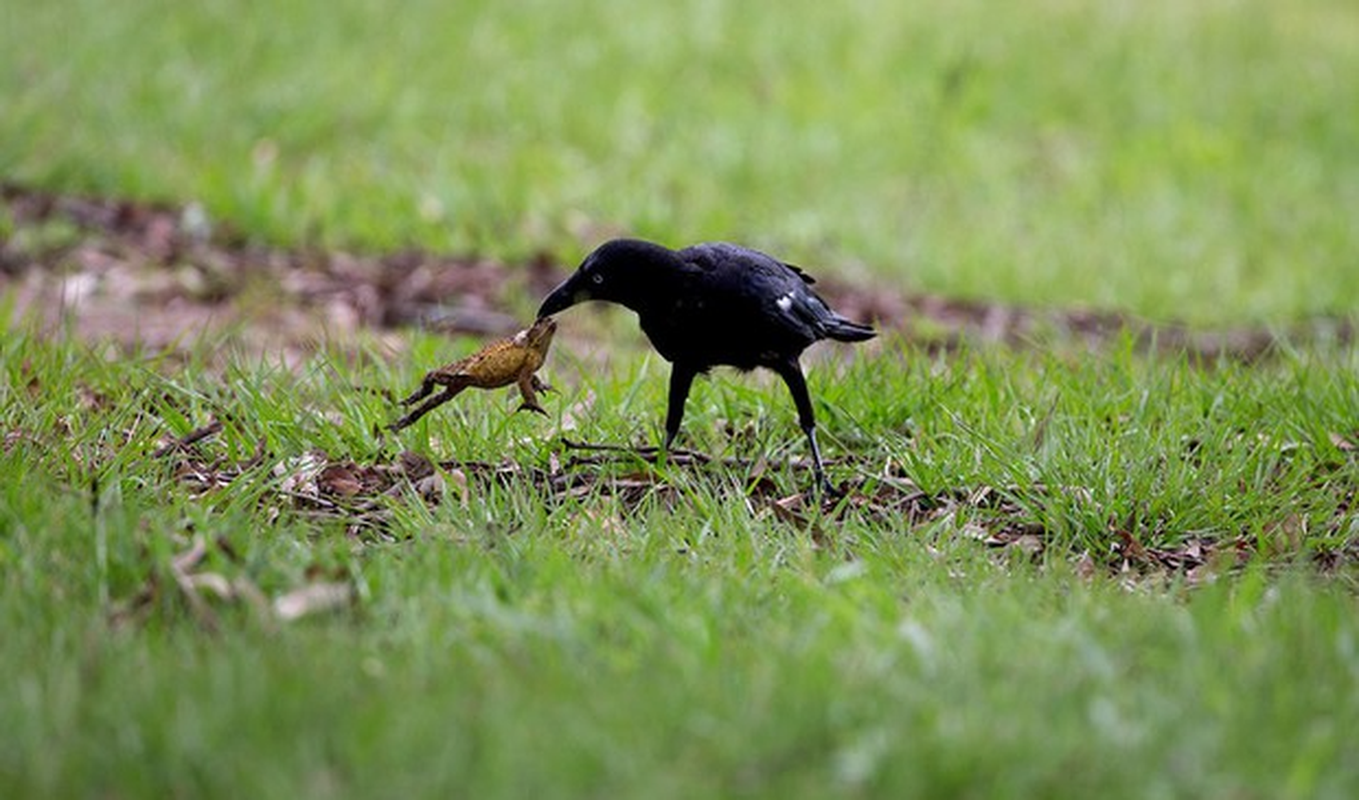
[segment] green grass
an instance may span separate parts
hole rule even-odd
[[[31,322],[10,319],[0,345],[0,796],[578,796],[1352,797],[1359,793],[1359,603],[1355,591],[1359,354],[1318,341],[1247,366],[1137,355],[1129,341],[1089,354],[1057,340],[935,357],[891,337],[810,367],[832,477],[869,499],[911,480],[926,494],[929,514],[852,500],[821,516],[789,517],[770,502],[808,485],[804,445],[785,391],[766,376],[701,381],[690,400],[683,444],[739,464],[601,467],[600,474],[656,483],[633,500],[596,485],[572,496],[527,480],[472,481],[465,503],[450,472],[433,507],[406,491],[357,516],[316,509],[288,493],[313,454],[387,465],[398,451],[543,469],[570,459],[557,435],[616,444],[654,444],[664,403],[665,364],[635,347],[630,318],[595,324],[573,311],[547,365],[552,419],[512,414],[513,398],[470,392],[389,442],[372,432],[397,411],[373,389],[410,390],[422,370],[475,347],[417,334],[400,364],[380,344],[324,347],[292,372],[237,353],[231,336],[176,355],[120,352],[31,333]],[[609,234],[746,241],[843,280],[1021,302],[1110,307],[1216,325],[1352,312],[1359,300],[1357,245],[1359,14],[1344,0],[1120,4],[786,3],[765,15],[741,4],[255,3],[48,2],[7,5],[0,14],[0,177],[55,190],[202,202],[214,219],[257,241],[386,250],[409,246],[519,258],[545,250],[568,262]],[[285,624],[268,611],[270,599],[324,580],[353,586],[352,604]],[[176,560],[196,540],[210,544],[196,572],[261,594],[195,606],[176,585]],[[190,462],[151,454],[215,416],[225,423]],[[1040,554],[983,541],[1011,524],[1042,532]],[[1155,559],[1207,547],[1213,555],[1195,570],[1162,570]],[[24,229],[0,218],[0,234],[71,240],[78,228]],[[572,347],[585,329],[607,338],[607,356]],[[185,468],[231,481],[204,492]]]
[[[1244,318],[1278,320],[1353,309],[1359,301],[1352,209],[1359,204],[1359,104],[1350,77],[1359,72],[1359,15],[1347,1],[1078,4],[1052,0],[1001,9],[990,3],[796,2],[763,12],[747,4],[708,2],[644,8],[621,2],[502,4],[425,2],[197,3],[167,11],[163,3],[61,1],[13,5],[0,29],[0,175],[49,186],[203,202],[212,214],[262,238],[387,249],[411,245],[519,257],[545,249],[571,261],[609,233],[630,232],[679,244],[718,237],[749,242],[824,271],[957,295],[1126,308],[1145,315],[1215,323]]]
[[[839,481],[890,463],[929,490],[1009,484],[1038,506],[1020,511],[1049,530],[1041,561],[991,551],[970,533],[967,513],[921,525],[849,510],[823,540],[745,495],[739,471],[675,466],[662,473],[679,498],[672,511],[659,490],[634,505],[600,492],[557,498],[526,480],[474,487],[465,506],[452,486],[438,507],[396,497],[384,538],[347,534],[345,518],[311,515],[279,493],[300,456],[317,448],[367,464],[406,445],[433,457],[547,464],[557,421],[516,414],[502,393],[469,393],[381,448],[371,431],[395,410],[363,386],[405,387],[420,370],[322,354],[300,375],[242,362],[217,375],[201,350],[180,366],[145,357],[109,361],[77,344],[44,343],[18,331],[6,340],[0,494],[0,618],[7,635],[0,666],[0,716],[8,720],[0,783],[4,796],[280,796],[465,795],[780,796],[872,795],[1349,797],[1359,784],[1353,727],[1359,720],[1359,619],[1351,565],[1322,578],[1312,557],[1354,541],[1357,461],[1330,437],[1351,423],[1359,388],[1354,354],[1301,354],[1258,369],[1199,370],[1119,352],[1072,361],[1061,355],[977,353],[937,361],[890,341],[880,354],[812,371],[830,456],[859,455],[832,468]],[[280,625],[245,602],[215,603],[216,635],[173,589],[163,587],[137,622],[109,622],[154,575],[169,588],[172,559],[195,536],[226,541],[201,570],[250,581],[271,598],[325,574],[356,586],[353,608]],[[564,391],[548,404],[558,414],[596,392],[573,437],[619,442],[652,440],[665,386],[658,362],[623,349],[604,371],[555,352],[546,372]],[[685,429],[690,443],[717,454],[783,458],[803,451],[783,389],[722,375],[697,387]],[[1105,572],[1113,517],[1136,508],[1145,546],[1173,548],[1188,538],[1255,537],[1259,550],[1241,572],[1229,557],[1204,577]],[[183,435],[216,413],[227,428],[201,445],[202,461],[229,470],[265,442],[268,456],[225,488],[201,495],[152,453],[163,435]],[[778,494],[797,490],[810,476],[775,466]],[[1093,579],[1076,576],[1086,550],[1101,564]],[[1069,495],[1025,491],[1037,484],[1086,487]]]

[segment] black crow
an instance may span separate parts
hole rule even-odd
[[[799,361],[803,349],[824,338],[856,343],[876,336],[873,328],[838,315],[808,287],[814,280],[797,268],[758,251],[727,243],[704,243],[676,251],[642,240],[616,239],[600,246],[584,260],[576,272],[547,296],[539,310],[539,317],[554,314],[588,299],[618,303],[637,313],[641,327],[657,351],[672,364],[664,446],[669,449],[680,428],[686,399],[695,376],[721,364],[745,371],[764,366],[782,377],[793,397],[801,427],[808,437],[818,487],[834,492],[826,478],[816,438],[813,409]]]

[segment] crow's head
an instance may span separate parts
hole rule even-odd
[[[539,318],[551,315],[588,300],[599,300],[617,303],[638,311],[665,288],[665,276],[683,268],[680,260],[674,252],[660,245],[633,239],[616,239],[601,245],[586,258],[574,274],[553,290],[543,302],[538,313]]]

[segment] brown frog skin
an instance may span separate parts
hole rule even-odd
[[[511,337],[495,341],[470,356],[429,372],[424,376],[420,388],[400,403],[409,406],[429,396],[437,385],[445,389],[423,403],[388,427],[393,431],[398,431],[412,424],[429,412],[451,399],[468,387],[491,389],[516,384],[524,400],[516,411],[526,409],[547,415],[546,411],[538,404],[536,392],[552,390],[550,386],[538,379],[535,373],[543,364],[557,326],[553,318],[543,317]]]

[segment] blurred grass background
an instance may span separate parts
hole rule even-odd
[[[7,1],[0,26],[0,176],[59,190],[202,202],[214,216],[266,241],[380,249],[414,246],[519,259],[543,251],[570,263],[608,234],[630,233],[679,244],[708,239],[738,240],[853,281],[890,281],[910,289],[1020,302],[1118,307],[1160,319],[1277,321],[1356,308],[1359,188],[1359,8],[1347,0],[1232,0],[1083,3],[1057,0],[1005,5],[976,1],[912,4],[884,2],[746,4],[711,0],[642,6],[616,0],[507,3],[351,0],[324,2]]]
[[[658,492],[633,509],[604,491],[550,501],[528,480],[447,492],[439,506],[393,497],[388,539],[370,539],[290,498],[289,481],[316,452],[384,464],[375,430],[395,409],[369,386],[405,387],[447,355],[447,339],[413,331],[408,355],[323,349],[296,371],[250,356],[219,366],[232,337],[206,337],[181,357],[137,351],[118,357],[70,337],[35,337],[16,323],[0,341],[0,720],[0,797],[643,796],[1354,797],[1359,780],[1359,616],[1354,588],[1356,351],[1317,344],[1250,366],[1135,355],[1131,338],[1099,354],[994,348],[935,358],[911,341],[890,338],[810,377],[837,479],[900,471],[932,495],[1011,486],[1046,543],[1041,565],[984,544],[986,515],[848,514],[826,543],[743,494],[741,469],[660,473],[682,502]],[[1354,311],[1359,294],[1354,211],[1359,205],[1359,7],[1351,0],[956,3],[545,3],[0,0],[0,179],[58,190],[202,203],[215,218],[260,241],[386,251],[413,246],[516,260],[544,252],[569,264],[605,236],[628,232],[677,244],[717,238],[745,241],[842,280],[1006,301],[1107,306],[1212,325]],[[611,443],[655,442],[665,390],[661,360],[625,350],[604,370],[559,344],[551,359],[556,423],[509,412],[513,398],[470,394],[406,432],[400,444],[435,459],[498,458],[545,468],[562,432]],[[767,383],[720,378],[697,388],[685,421],[688,443],[780,464],[803,446],[785,393]],[[353,584],[354,608],[281,627],[243,602],[214,601],[222,630],[213,637],[172,582],[189,540],[219,543],[202,568],[279,595],[319,577]],[[201,445],[204,470],[252,462],[230,488],[197,493],[177,464],[151,454],[212,418],[227,424]],[[1107,574],[1121,536],[1150,548],[1223,547],[1203,571]],[[120,626],[115,613],[147,591],[144,622]],[[789,466],[763,474],[791,493],[807,475]]]

